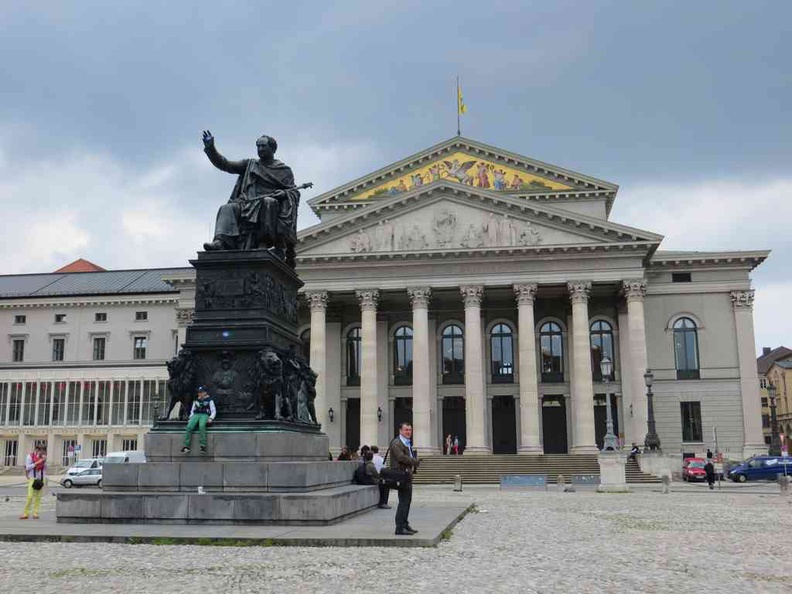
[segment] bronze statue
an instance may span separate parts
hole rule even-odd
[[[160,419],[167,420],[175,407],[176,403],[180,403],[179,420],[187,419],[194,399],[196,368],[193,353],[187,349],[181,349],[176,357],[172,358],[167,364],[169,379],[167,383],[167,389],[170,399],[164,415]]]
[[[290,167],[274,158],[277,146],[275,139],[266,135],[259,138],[256,143],[259,158],[229,161],[217,151],[212,134],[208,130],[203,132],[204,150],[212,164],[219,169],[239,176],[228,203],[220,207],[217,215],[214,240],[204,244],[204,250],[249,250],[262,248],[270,250],[294,268],[298,210],[300,195],[299,190],[312,187],[312,183],[295,186],[293,173]]]

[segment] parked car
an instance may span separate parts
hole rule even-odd
[[[68,475],[61,481],[61,485],[66,488],[70,488],[73,486],[96,486],[101,488],[102,484],[102,467],[97,468],[92,468],[84,469],[77,473],[76,474]]]
[[[110,452],[104,459],[104,464],[127,463],[146,463],[145,453],[142,451],[119,451],[117,452]]]
[[[756,456],[737,466],[732,468],[729,472],[729,478],[735,482],[745,482],[751,480],[767,480],[776,481],[779,474],[792,474],[792,459],[776,456]]]
[[[87,469],[92,469],[101,468],[103,462],[103,458],[87,458],[76,461],[66,472],[67,476],[75,475]]]
[[[706,461],[700,458],[686,458],[683,463],[682,477],[684,481],[706,481],[706,476],[705,468]]]

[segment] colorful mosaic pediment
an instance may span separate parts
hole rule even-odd
[[[445,180],[489,190],[509,192],[542,192],[574,189],[572,187],[490,161],[478,158],[463,152],[456,152],[443,158],[413,170],[395,179],[350,198],[355,201],[383,197],[394,196],[434,181]]]

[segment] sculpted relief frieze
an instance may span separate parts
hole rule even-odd
[[[348,239],[348,249],[355,253],[401,251],[416,251],[429,249],[510,247],[519,246],[533,246],[542,243],[542,234],[533,224],[503,215],[478,211],[463,213],[444,207],[429,212],[421,211],[417,217],[381,221],[373,227],[359,230]]]

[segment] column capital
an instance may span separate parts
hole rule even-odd
[[[327,291],[307,291],[305,294],[309,307],[311,311],[325,311],[327,307],[329,299],[329,295]]]
[[[644,279],[627,279],[622,281],[622,293],[628,301],[633,300],[643,300],[646,294],[647,284]]]
[[[583,302],[587,302],[592,285],[591,281],[571,281],[567,283],[567,288],[569,292],[571,301],[574,303]]]
[[[362,310],[376,310],[378,305],[379,295],[379,289],[364,289],[362,290],[357,290],[356,295],[359,301]]]
[[[431,298],[431,287],[408,287],[407,291],[410,297],[413,309],[418,308],[428,308],[429,302]]]
[[[752,288],[748,290],[740,291],[731,291],[730,294],[734,310],[752,310],[754,302],[755,292]]]
[[[480,307],[483,296],[484,289],[482,285],[464,285],[460,287],[460,291],[463,298],[465,307]]]
[[[534,283],[528,283],[524,284],[517,284],[513,285],[513,288],[518,305],[533,305],[536,294],[538,289],[538,285]]]

